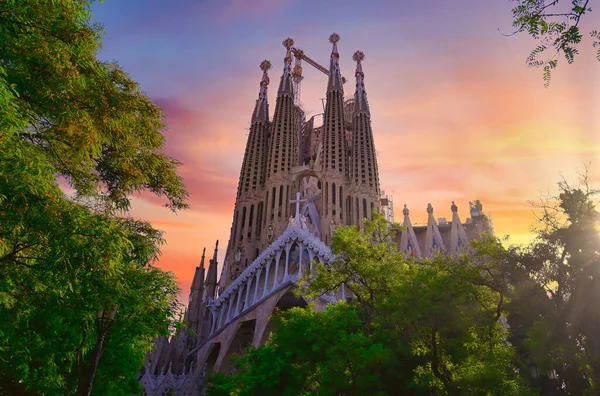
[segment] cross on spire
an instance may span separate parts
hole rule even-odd
[[[300,223],[300,203],[305,202],[307,201],[300,198],[301,194],[302,193],[298,192],[296,194],[296,200],[292,200],[289,202],[297,204],[296,205],[296,209],[295,216],[296,225],[299,225]]]

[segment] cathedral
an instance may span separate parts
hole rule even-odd
[[[241,168],[232,220],[229,242],[226,248],[221,272],[218,278],[218,240],[206,270],[204,251],[191,286],[189,304],[184,318],[188,329],[172,337],[158,339],[140,374],[144,395],[202,395],[206,377],[212,371],[231,371],[231,357],[251,345],[261,345],[268,339],[271,329],[270,317],[274,310],[306,305],[306,301],[292,293],[296,280],[312,271],[314,262],[328,263],[333,258],[329,245],[337,227],[343,225],[363,226],[364,219],[369,219],[374,209],[383,212],[389,220],[394,220],[392,202],[381,190],[375,146],[362,62],[366,57],[360,50],[353,53],[355,84],[353,97],[345,98],[344,87],[346,80],[340,71],[338,45],[341,36],[335,33],[328,38],[332,46],[328,69],[311,59],[289,38],[283,41],[285,56],[272,119],[267,96],[271,63],[266,60],[259,65],[262,72]],[[482,232],[492,232],[490,220],[483,214],[480,202],[476,201],[470,208],[470,216],[464,224],[460,221],[457,206],[451,202],[451,220],[434,217],[432,204],[427,205],[428,225],[412,226],[406,204],[402,211],[402,231],[395,242],[406,255],[421,259],[440,254],[455,255],[469,249],[469,241],[478,238]],[[326,100],[323,113],[308,119],[298,102],[303,60],[327,75]],[[324,296],[317,303],[317,310],[329,303],[349,298],[342,284],[339,290]]]

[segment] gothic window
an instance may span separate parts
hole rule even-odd
[[[256,235],[257,237],[260,236],[262,223],[261,221],[263,216],[262,217],[263,211],[263,202],[260,202],[258,205],[257,210],[257,214],[256,221],[257,225],[256,230]]]
[[[334,183],[332,183],[332,203],[335,207],[336,203],[336,184]]]
[[[233,240],[235,240],[236,236],[238,222],[239,210],[237,210],[234,217],[233,233]]]
[[[325,206],[325,214],[327,217],[329,213],[328,210],[328,202],[329,198],[328,195],[329,189],[329,185],[327,181],[325,184],[325,198],[324,202]]]
[[[281,216],[281,209],[283,198],[283,185],[280,185],[279,194],[278,204],[279,208],[279,216]]]
[[[289,209],[290,205],[289,200],[290,202],[289,195],[289,185],[286,185],[286,190],[285,207],[285,217],[287,218],[289,214]]]
[[[274,209],[275,205],[275,199],[276,189],[274,186],[272,189],[271,207],[271,209]]]
[[[243,240],[243,232],[245,224],[246,216],[246,207],[243,207],[242,212],[242,219],[240,229],[240,240]]]

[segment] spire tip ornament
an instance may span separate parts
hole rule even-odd
[[[330,43],[335,44],[340,41],[340,37],[339,34],[335,33],[334,33],[330,35],[329,40]]]
[[[452,201],[451,210],[453,213],[457,213],[458,209],[458,208],[454,201]]]
[[[282,44],[285,48],[289,50],[290,49],[294,46],[295,43],[293,39],[292,38],[288,38],[283,41],[282,40]]]
[[[271,62],[265,59],[265,60],[262,61],[259,66],[262,71],[265,72],[266,72],[272,68],[272,66]]]
[[[432,203],[428,203],[427,208],[427,213],[432,214],[433,214],[433,208],[431,204]]]
[[[352,59],[358,63],[361,63],[363,59],[364,61],[365,55],[362,51],[358,50],[353,54],[353,55]]]

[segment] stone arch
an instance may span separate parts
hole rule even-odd
[[[268,278],[266,278],[267,286],[267,290],[266,288],[267,293],[273,290],[275,286],[276,276],[276,271],[277,267],[276,262],[276,255],[274,255],[268,262],[269,269],[268,272]]]
[[[248,289],[248,282],[244,282],[240,287],[238,291],[238,297],[236,300],[236,315],[242,312],[247,308],[246,303],[246,293]]]
[[[223,328],[227,322],[228,300],[222,302],[218,309],[218,320],[216,330]]]
[[[266,265],[261,269],[263,270],[259,273],[257,285],[258,285],[257,293],[257,297],[256,301],[260,301],[263,296],[263,293],[266,280]]]
[[[297,241],[293,242],[289,251],[288,266],[288,276],[297,275],[299,270],[300,255],[300,245]]]
[[[308,305],[306,301],[303,297],[299,297],[295,295],[293,289],[289,289],[288,291],[281,295],[276,304],[273,310],[273,313],[282,312],[290,309],[294,307],[305,307]],[[269,338],[271,333],[274,329],[274,324],[270,316],[269,319],[264,329],[260,335],[260,344],[258,345],[263,345]]]
[[[208,318],[207,324],[208,323],[207,333],[212,335],[212,334],[216,329],[217,312],[216,312],[212,309],[211,309],[207,312]]]
[[[285,273],[286,253],[286,249],[282,249],[278,254],[279,254],[279,266],[277,276],[277,283],[280,284],[284,279]]]
[[[302,255],[301,259],[302,271],[301,270],[302,274],[303,277],[311,273],[311,256],[313,255],[311,251],[306,245],[302,244]]]
[[[208,351],[206,360],[202,369],[201,376],[205,376],[215,369],[216,364],[221,351],[221,342],[216,342],[210,346]]]
[[[292,181],[296,181],[303,178],[308,177],[314,177],[320,180],[321,180],[321,173],[312,169],[311,170],[308,166],[298,171],[294,172],[292,175]]]
[[[247,347],[251,346],[254,335],[257,320],[253,319],[241,323],[231,341],[224,355],[220,366],[219,371],[223,373],[229,373],[233,368],[232,356],[242,354]]]

